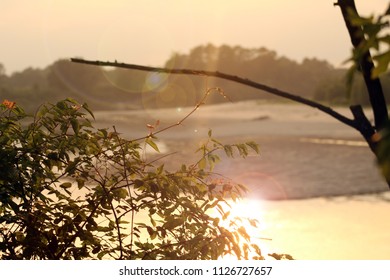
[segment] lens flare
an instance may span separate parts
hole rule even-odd
[[[118,68],[111,67],[109,68],[101,68],[102,73],[106,81],[116,89],[118,89],[124,93],[130,93],[134,95],[139,95],[143,92],[145,78],[146,74],[138,72],[125,70]]]
[[[230,213],[226,219],[220,222],[222,226],[233,231],[236,226],[233,226],[232,223],[238,223],[239,225],[244,227],[247,233],[250,237],[250,243],[255,244],[260,248],[262,256],[265,257],[267,256],[270,250],[269,249],[270,244],[269,243],[272,239],[264,235],[263,231],[267,229],[268,225],[264,222],[265,210],[263,207],[262,200],[258,199],[249,199],[245,198],[234,202],[229,200],[230,208],[225,206],[225,211],[229,211]],[[232,255],[228,255],[222,258],[225,259],[236,259],[236,256]],[[254,251],[251,253],[249,253],[248,257],[251,258],[256,255]]]
[[[245,172],[241,174],[235,178],[236,181],[244,184],[249,187],[250,191],[249,196],[252,197],[259,197],[263,199],[288,199],[288,195],[285,190],[282,184],[278,181],[276,177],[270,174],[254,171],[249,172]]]
[[[142,100],[143,108],[146,110],[165,108],[175,108],[176,113],[180,113],[184,107],[192,107],[196,105],[196,89],[191,79],[187,77],[173,77],[156,73],[154,74],[150,74],[145,81],[144,87],[142,93]]]
[[[145,79],[144,88],[144,90],[149,91],[157,90],[158,91],[164,91],[169,82],[168,79],[168,74],[160,73],[148,73]]]

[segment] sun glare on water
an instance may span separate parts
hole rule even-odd
[[[226,207],[225,211],[230,213],[225,220],[221,221],[221,225],[227,229],[232,228],[230,229],[234,230],[234,226],[232,226],[232,222],[238,223],[238,225],[243,226],[250,237],[250,242],[259,246],[264,257],[268,256],[269,250],[269,245],[266,243],[272,242],[271,238],[265,236],[262,232],[267,229],[267,224],[264,223],[263,218],[265,209],[262,206],[262,201],[258,200],[243,198],[245,199],[235,201],[229,201],[230,208]],[[236,259],[236,255],[224,256],[223,259]],[[251,256],[249,253],[249,259]]]

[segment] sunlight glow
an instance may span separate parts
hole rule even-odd
[[[263,231],[269,227],[263,222],[264,211],[261,200],[247,199],[246,198],[235,202],[233,201],[229,201],[231,208],[226,208],[230,213],[226,220],[221,221],[221,225],[227,229],[231,228],[233,229],[232,223],[238,219],[239,224],[243,226],[250,237],[251,238],[250,242],[259,246],[264,257],[268,257],[267,256],[269,252],[269,242],[273,240],[267,236],[262,235]],[[233,255],[231,256],[226,256],[222,259],[234,259],[237,257]],[[256,227],[251,223],[256,222]],[[249,259],[251,256],[249,253]]]
[[[260,232],[265,229],[266,229],[266,225],[263,223],[261,221],[264,209],[262,207],[261,200],[245,199],[236,202],[232,202],[230,211],[229,220],[236,218],[246,219],[250,219],[257,220],[258,222],[257,228],[252,227],[248,223],[245,225],[249,234],[254,238],[266,238],[261,236]]]

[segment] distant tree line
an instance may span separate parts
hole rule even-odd
[[[0,64],[0,99],[12,99],[29,111],[35,110],[42,102],[53,102],[70,97],[89,104],[95,110],[128,109],[182,106],[193,106],[200,98],[206,87],[215,86],[220,87],[235,101],[262,98],[267,99],[276,98],[254,89],[244,88],[237,84],[227,81],[203,77],[171,76],[119,69],[101,69],[85,65],[75,64],[63,59],[55,62],[44,69],[28,68],[20,72],[16,72],[10,75],[6,75],[4,66]],[[277,54],[276,52],[263,47],[250,49],[237,46],[216,46],[209,44],[193,48],[188,54],[174,53],[165,63],[164,67],[199,69],[213,71],[220,71],[243,77],[305,97],[329,104],[369,104],[364,83],[360,78],[356,77],[352,86],[352,90],[348,90],[348,85],[345,81],[347,70],[336,68],[326,61],[313,58],[305,58],[301,63]],[[390,93],[390,76],[385,74],[382,78],[384,92]],[[216,95],[211,97],[208,103],[216,103],[224,101],[222,97]]]

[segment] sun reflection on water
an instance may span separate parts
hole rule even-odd
[[[263,257],[267,258],[268,254],[270,251],[269,243],[273,240],[268,236],[264,235],[263,233],[268,227],[263,218],[265,209],[264,208],[261,200],[256,199],[242,198],[244,199],[233,201],[228,201],[230,208],[226,206],[225,210],[230,212],[229,216],[225,220],[221,221],[221,226],[222,226],[228,229],[234,230],[234,226],[232,226],[232,222],[237,222],[238,220],[239,225],[243,226],[250,237],[250,243],[258,245],[261,251]],[[225,259],[237,259],[236,255],[229,255],[222,258]],[[252,253],[253,254],[249,253],[250,260],[255,254],[254,249]]]

